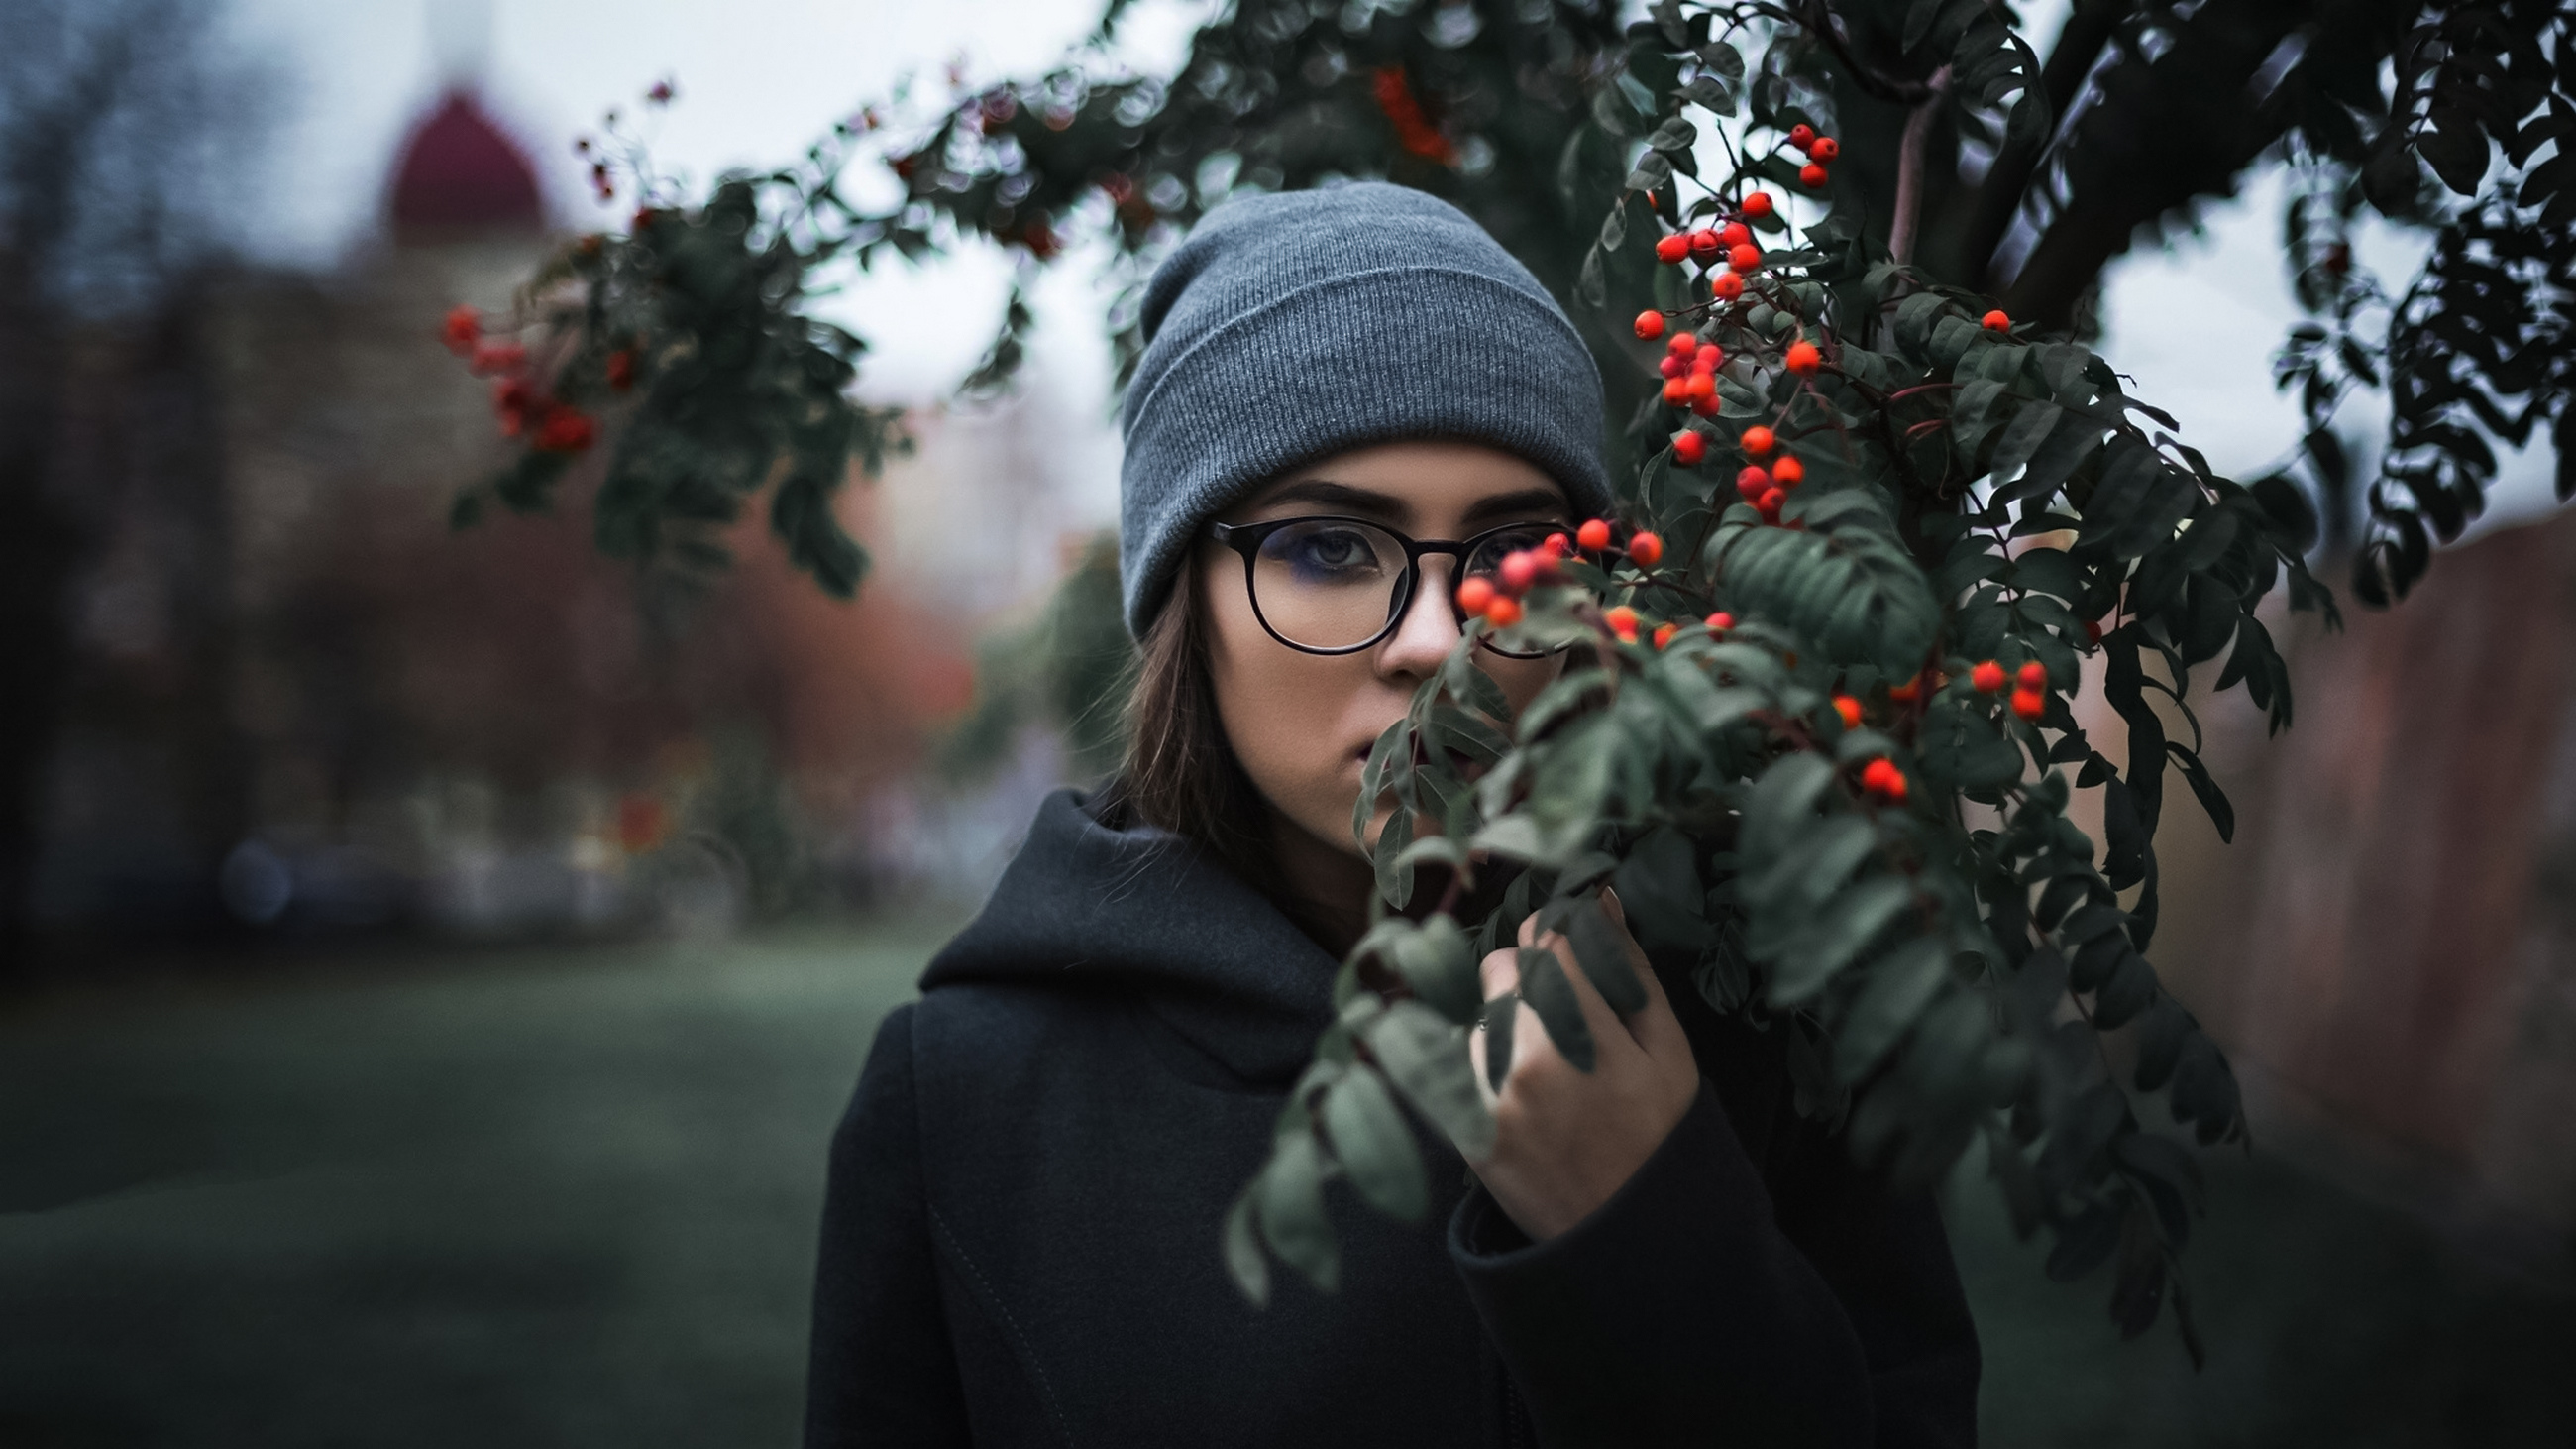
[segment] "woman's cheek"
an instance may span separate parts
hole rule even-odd
[[[1352,692],[1345,682],[1329,677],[1330,669],[1282,669],[1257,680],[1238,678],[1231,697],[1222,701],[1227,731],[1247,772],[1261,792],[1308,831],[1338,845],[1348,840],[1350,810],[1355,799],[1359,757],[1351,751],[1352,726],[1342,717]]]

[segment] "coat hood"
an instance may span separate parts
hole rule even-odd
[[[1021,847],[976,918],[933,959],[920,982],[925,992],[968,983],[1135,995],[1169,1026],[1251,1084],[1283,1085],[1307,1064],[1317,1036],[1331,1021],[1331,985],[1339,963],[1259,891],[1177,834],[1149,826],[1115,830],[1090,814],[1083,793],[1063,789],[1045,799]]]

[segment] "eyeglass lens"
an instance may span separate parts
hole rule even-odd
[[[1384,529],[1351,520],[1320,519],[1296,521],[1267,535],[1256,552],[1250,574],[1254,602],[1271,630],[1289,643],[1322,651],[1350,649],[1369,643],[1385,632],[1396,612],[1408,602],[1404,596],[1407,553],[1403,539]],[[1492,575],[1509,552],[1539,546],[1548,530],[1536,527],[1500,532],[1479,539],[1460,576]]]

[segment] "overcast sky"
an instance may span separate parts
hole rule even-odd
[[[681,101],[655,124],[656,149],[666,165],[702,180],[729,166],[778,164],[909,71],[937,78],[960,56],[973,79],[1030,73],[1060,58],[1096,21],[1094,0],[238,0],[233,39],[288,81],[248,245],[269,261],[326,266],[374,235],[388,167],[407,129],[454,71],[475,73],[494,108],[536,152],[557,217],[575,225],[607,224],[625,215],[625,203],[602,209],[586,193],[571,139],[666,75],[677,82]],[[2295,313],[2280,256],[2278,177],[2264,177],[2241,199],[2208,208],[2200,235],[2117,263],[2106,288],[2104,353],[2136,379],[2134,393],[2171,411],[2219,470],[2246,477],[2289,454],[2299,433],[2295,407],[2270,389],[2270,356]],[[931,401],[973,365],[998,314],[1009,265],[982,251],[909,272],[899,268],[870,279],[837,308],[876,345],[862,388],[882,400]],[[1038,296],[1037,385],[1059,396],[1063,416],[1106,420],[1107,363],[1087,267],[1058,268]],[[1168,72],[1179,61],[1202,0],[1140,0],[1120,53],[1137,67]],[[2491,521],[2528,516],[2550,505],[2546,438],[2507,465]],[[2401,235],[2365,236],[2361,255],[2401,280],[2421,250]],[[2052,36],[2064,0],[2030,7],[2035,37]],[[2355,402],[2345,429],[2376,435],[2385,415]],[[1108,438],[1068,442],[1114,459]]]

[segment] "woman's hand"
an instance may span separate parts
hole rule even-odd
[[[1646,1161],[1688,1111],[1701,1083],[1691,1048],[1652,969],[1627,932],[1616,896],[1605,889],[1601,898],[1648,998],[1645,1006],[1622,1021],[1582,971],[1565,936],[1537,933],[1535,916],[1521,923],[1519,941],[1551,950],[1560,961],[1595,1042],[1595,1069],[1586,1074],[1562,1056],[1527,1003],[1520,1004],[1512,1029],[1510,1065],[1499,1094],[1486,1090],[1497,1128],[1492,1153],[1470,1165],[1510,1218],[1534,1240],[1544,1240],[1572,1227],[1612,1197]],[[1484,993],[1489,1002],[1518,988],[1517,952],[1501,949],[1480,963]],[[1487,1081],[1485,1031],[1473,1032],[1469,1044],[1480,1089]]]

